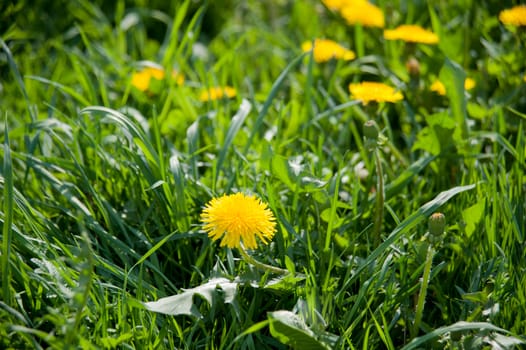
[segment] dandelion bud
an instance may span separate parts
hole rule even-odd
[[[408,59],[405,65],[408,72],[411,77],[418,77],[420,74],[420,66],[419,62],[416,58],[412,57]]]
[[[369,120],[363,124],[363,132],[366,139],[377,140],[379,135],[379,129],[377,123],[373,120]]]
[[[430,216],[430,217],[428,221],[428,227],[430,234],[436,237],[440,237],[444,232],[446,222],[445,217],[445,215],[441,213],[435,213]]]

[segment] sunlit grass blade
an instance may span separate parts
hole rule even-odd
[[[12,289],[12,284],[10,266],[12,248],[13,234],[12,226],[13,222],[13,199],[14,195],[13,172],[11,153],[9,138],[9,129],[7,123],[7,119],[4,122],[3,164],[2,168],[3,186],[3,214],[2,237],[2,298],[9,306],[13,302],[11,293]]]
[[[271,89],[268,94],[268,96],[263,105],[259,113],[253,126],[250,134],[242,153],[246,155],[251,145],[256,134],[261,131],[260,128],[267,113],[273,101],[289,73],[302,61],[306,53],[303,53],[294,59],[283,71],[273,84]]]
[[[251,110],[252,106],[248,100],[243,100],[236,115],[232,119],[223,144],[219,152],[219,153],[215,168],[215,177],[214,184],[217,184],[218,179],[228,152],[236,135],[240,129]]]

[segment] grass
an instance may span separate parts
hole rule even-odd
[[[382,39],[382,29],[350,26],[336,13],[317,1],[225,3],[181,1],[170,4],[117,1],[114,5],[78,0],[62,8],[46,10],[40,2],[4,5],[0,31],[1,154],[2,238],[1,259],[0,348],[245,349],[315,349],[520,348],[526,340],[526,266],[524,260],[526,223],[525,56],[525,31],[499,23],[498,12],[512,5],[468,2],[417,3],[375,2],[386,12],[386,28],[415,22],[440,34],[439,45],[413,45]],[[209,240],[200,223],[200,213],[210,198],[239,191],[257,194],[276,216],[277,232],[272,242],[247,253],[259,262],[290,271],[282,276],[257,268],[236,251]],[[348,96],[347,84],[367,80],[382,81],[403,91],[404,101],[364,105]],[[318,63],[300,49],[302,41],[327,36],[360,53],[355,60]],[[158,64],[168,73],[174,68],[186,78],[181,86],[166,73],[166,79],[151,82],[147,92],[132,86],[131,77],[144,61]],[[198,97],[205,88],[230,85],[238,91],[234,98],[203,102]],[[427,233],[427,219],[438,211],[447,218],[444,233],[437,238]],[[377,144],[363,137],[362,125],[371,118],[379,124],[382,136]],[[404,65],[411,56],[419,62],[419,77],[411,76]],[[428,90],[437,77],[446,85],[445,97]],[[465,92],[463,87],[465,76],[476,80],[475,89]],[[51,28],[38,19],[53,15]]]

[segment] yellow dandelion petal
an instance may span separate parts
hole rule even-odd
[[[446,94],[446,90],[444,85],[441,81],[437,80],[430,85],[430,90],[435,92],[440,95],[445,96]],[[474,80],[470,78],[466,78],[464,84],[464,89],[466,90],[470,90],[475,87],[476,84]]]
[[[302,45],[302,51],[307,52],[313,50],[313,56],[315,61],[319,63],[328,61],[332,59],[352,60],[356,57],[355,53],[351,50],[347,49],[336,42],[328,39],[314,39],[314,50],[313,47],[312,42],[304,42]]]
[[[435,44],[439,42],[439,38],[436,34],[417,25],[403,25],[391,30],[384,30],[384,38],[387,40],[402,40],[408,42],[420,43],[427,44]]]
[[[155,67],[147,67],[145,68],[144,68],[143,72],[147,72],[152,77],[156,79],[156,80],[160,80],[164,79],[165,75],[165,73],[163,69]]]
[[[253,249],[257,248],[257,237],[263,244],[267,244],[273,237],[276,231],[276,225],[274,216],[266,204],[254,196],[237,193],[212,199],[205,207],[201,215],[201,219],[204,224],[203,228],[213,240],[221,240],[220,246],[226,246],[232,248],[240,247],[241,242],[247,249]]]
[[[212,101],[225,98],[232,98],[236,96],[237,92],[235,88],[228,86],[224,86],[226,87],[213,87],[201,93],[199,99],[204,102],[208,101]]]
[[[367,3],[367,0],[321,0],[324,5],[328,8],[332,10],[336,11],[340,10],[345,7],[354,5],[362,3]]]
[[[476,84],[476,83],[473,79],[469,78],[466,78],[465,81],[464,86],[465,90],[470,90],[474,88]]]
[[[139,71],[141,72],[136,72],[132,75],[132,79],[131,84],[139,90],[142,91],[146,91],[148,88],[150,84],[151,75],[147,72],[143,71]]]
[[[501,11],[498,17],[501,22],[506,25],[519,26],[526,26],[526,5],[520,5]]]
[[[435,82],[434,81],[430,87],[430,90],[435,92],[440,95],[445,95],[446,93],[445,87],[443,83],[437,80]]]
[[[366,1],[358,1],[350,1],[347,5],[342,7],[340,11],[341,16],[345,19],[347,23],[351,25],[360,24],[367,27],[376,27],[383,28],[385,24],[384,14],[380,8]]]
[[[403,100],[403,95],[401,92],[390,86],[382,83],[376,82],[363,82],[359,83],[351,83],[349,86],[349,90],[352,98],[359,100],[366,104],[372,101],[379,102],[395,102]]]
[[[135,72],[132,76],[132,85],[141,91],[145,91],[149,89],[152,78],[159,80],[163,80],[165,77],[165,73],[163,69],[156,67],[149,67],[151,66],[143,68],[140,72]],[[172,77],[176,80],[177,84],[182,85],[184,82],[184,76],[175,70],[174,69],[172,73]]]

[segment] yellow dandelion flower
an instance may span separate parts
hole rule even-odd
[[[337,11],[345,7],[350,5],[354,2],[360,1],[362,2],[366,2],[366,0],[321,0],[322,3],[328,8],[332,10]]]
[[[519,26],[526,26],[526,5],[520,5],[501,11],[498,17],[501,22],[506,25]]]
[[[204,102],[216,100],[226,98],[232,98],[236,96],[237,92],[235,88],[228,86],[224,86],[226,87],[213,87],[201,93],[199,99]]]
[[[201,215],[201,219],[204,224],[204,230],[208,232],[209,237],[214,240],[221,240],[220,246],[226,246],[232,248],[238,248],[242,245],[251,250],[257,248],[256,236],[266,245],[272,239],[276,230],[275,225],[275,218],[266,204],[254,196],[248,195],[241,193],[230,194],[217,198],[213,198],[206,206]]]
[[[328,61],[332,59],[352,60],[356,57],[355,53],[351,50],[347,49],[336,42],[328,39],[314,39],[314,49],[311,41],[304,42],[302,45],[302,51],[307,52],[313,50],[313,56],[315,61],[319,63]]]
[[[384,14],[380,8],[366,1],[353,0],[348,2],[348,3],[340,9],[340,15],[345,19],[347,23],[351,25],[360,24],[367,27],[376,27],[383,28],[385,24]]]
[[[382,83],[376,82],[363,82],[359,83],[351,83],[349,86],[349,90],[352,98],[359,100],[366,104],[372,101],[379,102],[395,102],[403,100],[403,95],[401,92],[390,86]]]
[[[384,30],[384,38],[387,40],[402,40],[408,42],[420,43],[427,44],[435,44],[439,42],[439,38],[436,34],[417,25],[401,25],[395,29],[389,30]]]
[[[446,94],[446,90],[444,85],[441,81],[437,80],[430,86],[430,90],[435,92],[440,95],[445,96]],[[469,90],[475,87],[476,84],[474,80],[470,78],[466,78],[465,81],[464,86],[465,90]]]
[[[149,89],[152,77],[156,80],[163,80],[165,77],[165,73],[163,69],[156,67],[144,67],[141,71],[135,72],[132,76],[132,85],[136,87],[138,90],[145,91]],[[172,78],[175,79],[178,85],[182,85],[184,82],[184,77],[181,73],[180,75],[176,70],[172,70]]]

